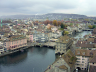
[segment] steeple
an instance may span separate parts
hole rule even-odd
[[[1,20],[1,28],[2,26],[2,18]]]

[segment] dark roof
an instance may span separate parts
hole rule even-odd
[[[65,61],[71,68],[75,66],[74,65],[77,59],[75,55],[73,54],[71,50],[69,50],[65,53],[67,54],[63,54],[62,57]]]
[[[76,43],[76,47],[87,48],[93,48],[94,46],[94,44],[90,44],[90,42],[84,41],[79,41]]]
[[[96,50],[92,50],[82,49],[76,49],[75,51],[75,55],[78,56],[94,56],[96,54]]]
[[[88,62],[92,63],[96,63],[96,55]]]
[[[96,72],[96,66],[94,66],[90,65],[89,72]]]
[[[73,38],[70,37],[66,35],[65,36],[61,36],[56,42],[67,43],[71,41],[72,41]]]
[[[95,34],[96,34],[96,28],[95,28],[92,33]]]

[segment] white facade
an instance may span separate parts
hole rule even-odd
[[[1,55],[4,51],[4,48],[2,46],[0,49],[0,53]]]
[[[57,43],[56,46],[55,53],[59,53],[58,52],[61,54],[66,52],[66,44],[62,43]]]
[[[73,42],[71,39],[68,43],[67,43],[62,43],[58,42],[56,43],[55,54],[58,53],[63,54],[61,53],[66,53],[66,52],[68,49],[68,47],[69,49]]]
[[[86,70],[88,67],[89,57],[81,56],[77,56],[76,55],[77,59],[76,63],[75,68],[80,67],[82,71],[83,70]]]

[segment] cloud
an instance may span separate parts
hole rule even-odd
[[[4,15],[19,14],[35,14],[39,13],[37,14],[51,13],[51,12],[54,13],[54,12],[57,13],[74,13],[79,14],[92,15],[96,15],[95,13],[96,11],[95,7],[96,5],[95,6],[96,1],[94,0],[0,0],[0,15]]]

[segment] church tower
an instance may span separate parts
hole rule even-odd
[[[2,18],[1,20],[1,28],[2,26]]]

